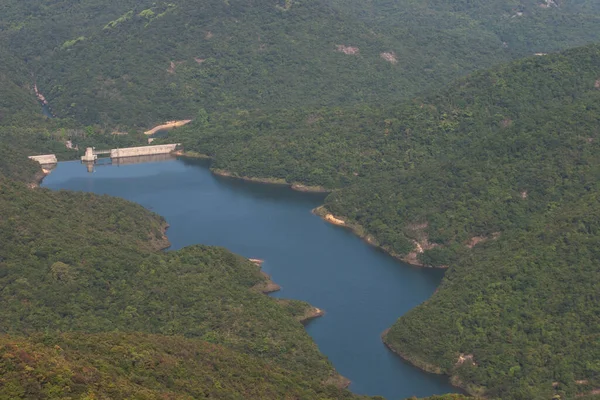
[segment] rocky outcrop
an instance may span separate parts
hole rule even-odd
[[[276,292],[282,289],[281,288],[278,284],[277,284],[271,280],[271,276],[266,273],[262,270],[261,273],[265,279],[264,281],[260,282],[253,287],[253,289],[265,294]]]
[[[332,224],[340,226],[345,226],[346,224],[344,220],[335,217],[331,214],[327,214],[323,217],[324,219],[324,220]]]
[[[297,318],[300,323],[305,324],[314,319],[322,316],[326,313],[321,309],[314,307],[311,306],[305,313]]]

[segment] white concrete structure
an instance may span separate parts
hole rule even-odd
[[[38,162],[42,165],[52,164],[56,164],[57,163],[57,159],[55,155],[53,154],[49,154],[45,155],[29,156],[28,158]]]
[[[86,162],[93,162],[97,159],[97,155],[94,153],[94,149],[91,147],[87,147],[86,150],[85,154],[81,157],[81,161]]]
[[[163,145],[158,145],[137,147],[117,149],[112,149],[110,153],[110,157],[114,159],[115,158],[131,157],[162,154],[167,154],[172,152],[176,149],[179,144],[165,144]]]

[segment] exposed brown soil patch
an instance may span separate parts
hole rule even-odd
[[[348,55],[358,55],[359,53],[359,48],[357,47],[341,45],[337,45],[336,47],[336,51],[341,52]]]
[[[382,343],[392,352],[409,363],[422,370],[427,372],[441,375],[444,374],[439,366],[424,362],[416,357],[401,352],[392,346],[386,339],[390,330],[388,327],[381,335]],[[465,384],[455,375],[450,375],[450,383],[454,386],[464,390],[477,398],[483,399],[484,389],[480,387],[469,386]],[[467,357],[473,355],[462,355]],[[466,357],[465,361],[469,359]]]
[[[520,194],[521,198],[523,199],[527,199],[528,195],[528,191],[527,190],[523,190]]]
[[[485,236],[475,236],[470,239],[466,245],[467,247],[471,249],[479,243],[481,243],[486,241],[489,239]]]
[[[293,190],[297,191],[302,192],[323,193],[327,193],[331,191],[327,189],[320,186],[309,186],[297,183],[294,183],[290,186]]]
[[[202,59],[202,58],[195,57],[194,59],[196,63],[197,62],[198,64],[202,64],[205,60],[206,62],[206,59]]]
[[[258,266],[261,266],[264,262],[264,260],[258,259],[252,259],[252,258],[248,260]]]
[[[393,64],[397,64],[398,62],[396,55],[393,51],[391,52],[384,52],[380,53],[380,57],[385,60]]]
[[[332,224],[340,226],[345,226],[345,221],[341,219],[335,217],[331,214],[327,214],[324,216],[324,220]]]
[[[412,224],[408,225],[406,234],[413,239],[414,250],[402,258],[402,261],[415,266],[425,266],[417,257],[425,251],[440,246],[437,244],[429,242],[426,230],[428,226],[427,222],[418,224]],[[436,266],[439,268],[447,268],[447,266]]]
[[[150,237],[150,247],[155,250],[162,250],[166,249],[171,246],[171,244],[166,234],[167,229],[169,228],[169,224],[165,220],[161,225],[160,230],[161,228],[161,235],[158,237]]]
[[[159,131],[172,129],[175,128],[183,126],[191,122],[193,120],[189,119],[191,120],[168,121],[165,123],[157,126],[149,130],[144,132],[145,135],[151,135]]]
[[[600,79],[597,79],[595,82],[594,86],[596,89],[600,89]]]
[[[36,96],[40,102],[47,106],[48,104],[48,102],[45,97],[38,89],[37,84],[34,84],[34,91]]]
[[[473,354],[468,354],[460,353],[457,361],[455,365],[455,366],[459,366],[465,364],[463,363],[467,362],[475,366],[478,364],[474,361],[474,357]]]
[[[167,72],[171,74],[175,74],[177,66],[185,62],[183,61],[178,61],[176,62],[172,61],[170,62],[170,66],[167,70]]]

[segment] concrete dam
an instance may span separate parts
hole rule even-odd
[[[129,157],[134,157],[168,154],[176,150],[176,148],[181,144],[163,144],[165,145],[142,146],[138,147],[112,149],[110,150],[95,150],[95,148],[87,147],[85,154],[81,158],[81,162],[92,163],[98,159],[98,155],[108,155],[112,159],[117,159]]]
[[[48,154],[44,155],[30,156],[28,158],[39,163],[43,166],[56,164],[57,163],[57,159],[55,155],[56,154]]]

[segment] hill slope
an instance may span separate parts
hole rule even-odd
[[[215,167],[242,176],[272,177],[338,189],[327,198],[324,212],[331,212],[373,243],[410,262],[436,266],[451,266],[443,285],[430,301],[400,319],[386,337],[386,342],[408,359],[428,369],[454,375],[457,382],[477,393],[504,398],[548,398],[555,394],[570,397],[597,387],[598,334],[597,277],[597,197],[600,172],[597,136],[600,130],[600,46],[588,46],[559,54],[531,58],[471,75],[433,94],[384,109],[363,108],[300,110],[272,114],[257,112],[212,116],[172,135],[193,150],[215,156]],[[459,364],[461,354],[471,361]]]
[[[405,98],[447,82],[472,70],[536,52],[547,52],[600,39],[599,11],[592,7],[541,7],[533,1],[463,2],[449,6],[444,2],[342,2],[313,0],[280,2],[265,0],[242,1],[238,0],[194,2],[189,0],[166,2],[137,1],[111,2],[92,1],[48,3],[8,0],[0,12],[0,38],[21,62],[24,75],[33,76],[59,117],[71,116],[83,123],[109,127],[147,125],[168,119],[202,116],[204,111],[221,111],[233,108],[262,109],[366,103],[383,104]]]
[[[62,398],[66,395],[84,398],[199,398],[281,398],[288,395],[304,399],[359,398],[334,386],[339,380],[332,367],[307,334],[297,318],[311,306],[299,301],[279,302],[260,293],[266,279],[254,264],[221,248],[196,246],[165,254],[157,250],[169,245],[164,233],[167,224],[162,218],[135,204],[106,196],[29,188],[4,176],[29,182],[38,167],[5,142],[0,148],[1,159],[15,164],[0,163],[0,351],[0,398]]]

